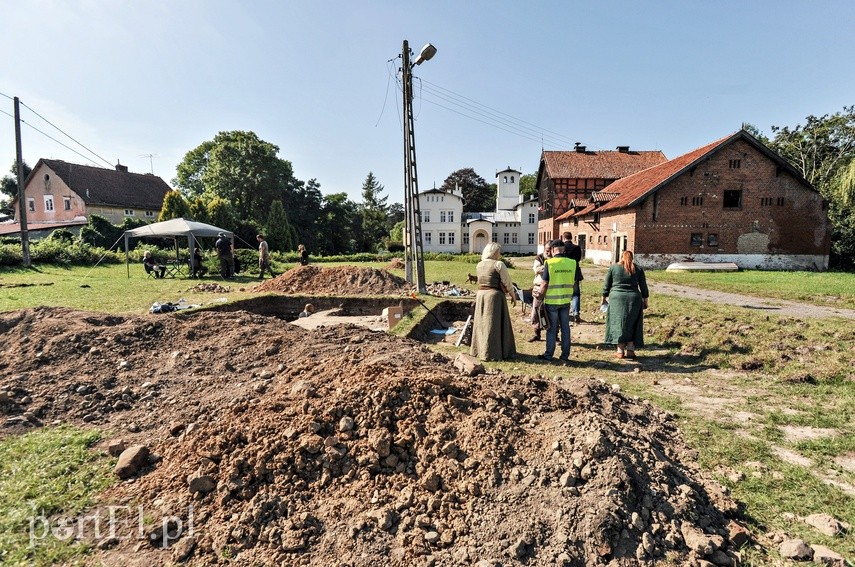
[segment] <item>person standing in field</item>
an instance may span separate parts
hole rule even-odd
[[[543,329],[541,323],[541,315],[544,293],[543,294],[544,283],[542,276],[546,260],[551,258],[551,248],[546,246],[543,253],[536,256],[532,268],[535,274],[533,282],[532,293],[532,301],[530,321],[534,329],[534,336],[527,341],[530,342],[536,342],[541,340],[541,333]]]
[[[616,345],[615,357],[636,359],[635,348],[644,346],[643,339],[643,310],[648,307],[649,292],[644,271],[634,263],[634,257],[632,251],[626,250],[622,255],[620,262],[611,266],[605,277],[602,294],[602,304],[607,306],[605,337],[604,343]]]
[[[233,253],[231,240],[226,237],[224,233],[219,232],[217,241],[215,242],[215,246],[218,256],[220,268],[220,275],[225,279],[230,279],[234,276],[235,270]]]
[[[561,341],[561,349],[560,360],[568,362],[571,347],[570,326],[570,313],[571,303],[576,274],[576,261],[564,255],[564,243],[560,240],[554,240],[550,245],[553,257],[547,260],[541,277],[544,281],[544,303],[549,322],[546,339],[546,348],[544,354],[538,357],[543,360],[552,361],[556,346],[558,333],[560,327]]]
[[[263,234],[258,234],[256,238],[259,243],[258,252],[259,275],[259,279],[263,281],[265,268],[270,272],[271,277],[276,277],[269,263],[269,246]]]
[[[309,257],[308,252],[303,244],[299,244],[298,247],[299,263],[303,266],[308,265],[309,261]]]
[[[564,232],[562,236],[564,243],[564,254],[571,259],[576,261],[577,271],[574,285],[573,296],[571,302],[571,320],[576,324],[584,322],[580,319],[581,302],[581,295],[580,282],[584,279],[582,273],[580,265],[581,261],[581,247],[572,242],[572,232]]]
[[[510,313],[505,296],[510,293],[512,306],[514,304],[513,287],[508,269],[500,259],[501,253],[501,246],[493,241],[486,245],[482,253],[482,259],[477,265],[476,270],[478,285],[473,323],[470,354],[478,359],[488,361],[499,361],[515,357],[516,352],[514,335],[510,317]]]

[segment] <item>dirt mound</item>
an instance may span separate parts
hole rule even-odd
[[[404,261],[398,258],[393,258],[386,267],[387,270],[393,269],[404,270],[406,266]]]
[[[92,422],[150,448],[157,455],[137,479],[112,487],[101,500],[106,503],[136,503],[182,519],[195,530],[164,551],[132,539],[97,554],[106,564],[161,564],[189,552],[189,564],[377,565],[459,565],[464,564],[589,565],[689,564],[702,557],[719,564],[732,564],[726,516],[736,508],[722,488],[696,470],[670,416],[599,382],[582,380],[564,382],[500,374],[460,377],[449,360],[416,342],[351,326],[327,327],[307,332],[277,320],[245,313],[187,313],[129,318],[44,308],[0,315],[0,391],[6,391],[7,432],[52,419]]]
[[[338,295],[349,296],[372,295],[406,295],[413,289],[405,280],[384,270],[351,266],[344,266],[325,268],[311,265],[296,267],[255,287],[255,291],[270,291],[293,294]]]
[[[190,291],[204,293],[228,293],[232,291],[231,286],[224,286],[220,284],[213,282],[198,283],[187,290]]]

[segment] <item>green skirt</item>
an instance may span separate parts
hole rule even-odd
[[[608,308],[606,320],[605,339],[605,344],[613,344],[634,342],[636,347],[644,346],[643,337],[643,300],[640,293],[623,293],[612,290],[608,298]]]

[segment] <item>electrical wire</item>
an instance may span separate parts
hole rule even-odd
[[[77,144],[91,154],[99,159],[110,167],[114,165],[96,153],[57,126],[52,123],[33,109],[24,103],[22,101],[20,104],[32,112],[37,116]]]
[[[546,142],[559,147],[566,147],[575,144],[573,139],[485,105],[465,96],[420,78],[415,78],[420,81],[419,96],[420,102],[426,102],[472,120],[503,131],[542,144]],[[399,90],[403,92],[403,86],[400,80],[396,80]]]

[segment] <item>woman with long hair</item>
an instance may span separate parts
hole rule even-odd
[[[636,359],[635,348],[644,346],[643,337],[643,310],[648,307],[649,292],[644,272],[634,261],[633,253],[627,249],[622,255],[620,262],[611,266],[606,274],[602,294],[602,304],[608,306],[607,311],[604,343],[616,345],[615,357]]]
[[[494,242],[489,242],[482,252],[482,259],[477,265],[476,270],[478,286],[476,297],[470,353],[474,357],[487,361],[498,361],[511,358],[516,355],[515,342],[509,309],[505,298],[506,294],[510,295],[512,306],[515,302],[510,275],[504,263],[500,260],[501,246]]]

